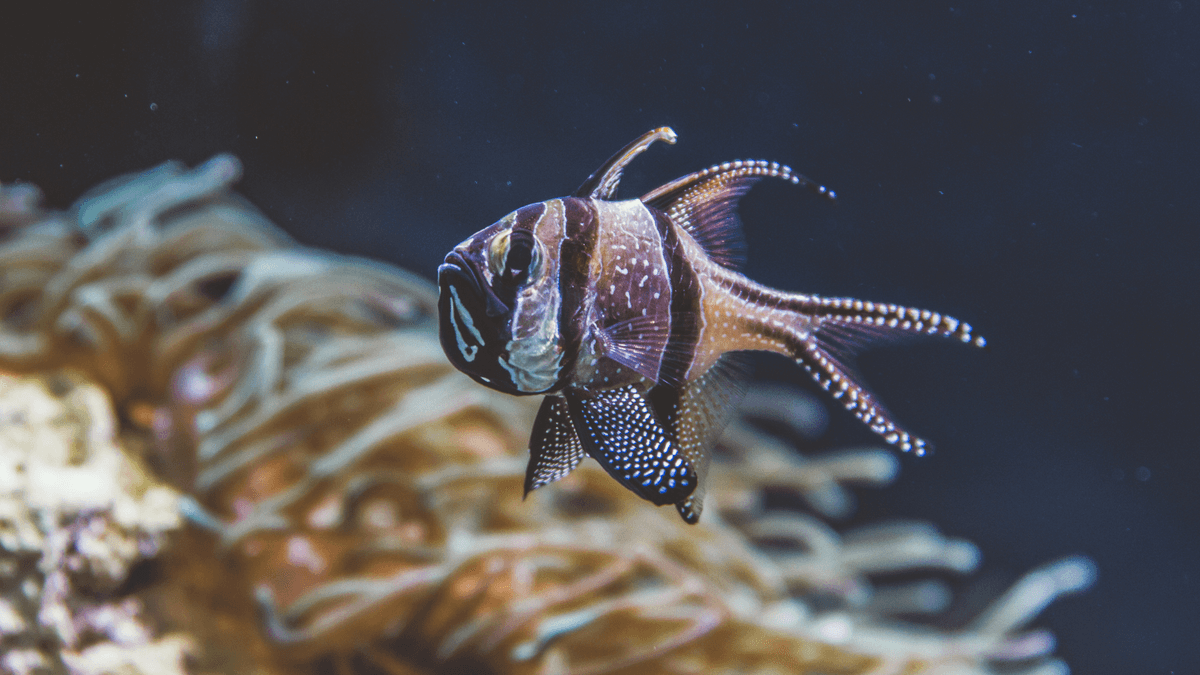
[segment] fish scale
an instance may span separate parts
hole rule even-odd
[[[686,522],[698,522],[703,505],[703,485],[711,448],[739,397],[741,375],[730,353],[769,350],[792,358],[873,432],[902,450],[922,454],[929,444],[900,426],[853,369],[854,356],[864,348],[906,335],[935,335],[980,347],[986,344],[967,324],[938,312],[850,298],[828,298],[776,290],[754,282],[738,272],[742,242],[736,207],[739,198],[763,177],[785,180],[832,200],[835,194],[776,161],[740,160],[718,164],[667,183],[636,199],[614,199],[624,167],[656,141],[675,143],[675,133],[666,127],[647,132],[610,158],[571,195],[520,208],[456,246],[439,269],[439,330],[444,351],[454,365],[482,384],[515,395],[546,395],[532,431],[525,494],[564,477],[588,455],[632,492],[657,505],[674,504]]]

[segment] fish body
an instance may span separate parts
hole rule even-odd
[[[515,395],[545,395],[531,436],[525,493],[565,476],[588,455],[625,486],[656,505],[674,504],[686,522],[698,521],[709,452],[740,392],[738,371],[729,354],[748,350],[771,351],[792,357],[871,429],[902,450],[923,453],[926,443],[898,426],[848,365],[853,353],[867,344],[907,333],[940,335],[983,347],[969,325],[935,312],[887,304],[783,292],[756,283],[737,271],[740,231],[735,211],[737,200],[757,181],[768,176],[807,186],[832,199],[833,194],[778,163],[754,160],[723,163],[668,183],[637,199],[613,200],[623,167],[658,139],[674,144],[675,132],[662,127],[642,135],[611,158],[571,196],[525,206],[459,244],[439,268],[439,332],[445,352],[454,365],[482,384]]]

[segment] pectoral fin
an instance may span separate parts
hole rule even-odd
[[[697,473],[671,436],[657,419],[648,401],[634,386],[592,393],[569,389],[565,392],[571,418],[584,451],[598,461],[608,473],[636,494],[657,505],[686,504],[698,483]]]
[[[638,373],[650,381],[678,388],[683,384],[681,379],[690,361],[691,349],[687,338],[677,340],[673,345],[671,338],[673,324],[680,323],[685,326],[693,323],[691,316],[680,313],[671,318],[648,316],[634,317],[605,327],[597,332],[597,350],[606,357]]]

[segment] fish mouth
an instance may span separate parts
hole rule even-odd
[[[476,297],[482,297],[484,293],[481,281],[460,253],[453,251],[446,256],[442,265],[438,267],[438,275],[439,285],[444,286],[451,285],[455,280],[465,282],[468,289],[474,293]]]
[[[493,318],[502,316],[512,312],[511,304],[501,299],[481,277],[478,271],[457,251],[451,251],[446,257],[442,265],[438,266],[438,276],[439,284],[445,292],[448,287],[457,285],[461,293],[466,292],[470,297],[483,301],[486,317]]]

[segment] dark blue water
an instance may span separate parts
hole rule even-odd
[[[744,202],[751,277],[780,288],[925,306],[969,320],[994,346],[986,354],[937,342],[871,353],[861,361],[869,380],[898,417],[939,445],[935,457],[905,460],[900,481],[890,489],[863,494],[863,520],[897,516],[928,519],[981,545],[988,574],[1001,581],[1062,554],[1087,553],[1099,562],[1100,582],[1089,594],[1056,603],[1042,618],[1060,637],[1060,654],[1080,673],[1184,673],[1200,671],[1197,519],[1197,306],[1200,205],[1200,5],[1194,2],[946,2],[912,12],[905,3],[802,3],[736,8],[733,3],[600,3],[477,8],[440,2],[208,2],[48,3],[7,13],[0,27],[0,180],[34,181],[61,207],[101,179],[175,158],[194,163],[220,151],[234,151],[247,165],[242,191],[302,242],[385,259],[430,274],[450,246],[518,206],[571,192],[610,153],[652,126],[671,125],[681,136],[677,147],[654,147],[625,174],[626,197],[713,162],[760,157],[787,163],[839,192],[837,207],[783,184],[758,187]],[[827,447],[872,440],[854,422],[836,414]],[[772,377],[802,378],[797,368],[766,361]]]

